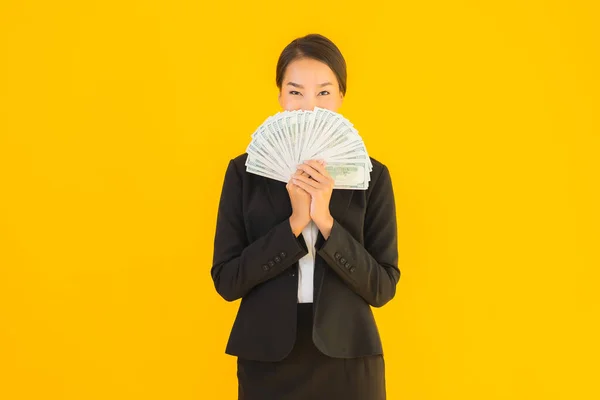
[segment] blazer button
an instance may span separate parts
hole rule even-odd
[[[268,271],[269,270],[269,266],[265,264],[266,265],[262,265],[262,269],[265,271]]]
[[[271,259],[268,263],[269,268],[270,267],[273,267],[275,264]]]
[[[278,256],[277,256],[275,257],[274,258],[275,262],[279,263],[281,260],[282,259]]]
[[[341,264],[345,264],[346,263],[346,259],[342,257],[342,258],[339,259],[339,261]]]
[[[349,270],[351,273],[355,271],[355,267],[351,267]]]
[[[341,256],[342,255],[338,252],[336,252],[334,256],[336,260],[339,260]]]
[[[279,254],[281,258],[285,258],[287,254],[286,252],[282,252]]]
[[[346,268],[349,269],[351,268],[351,264],[347,262],[345,265]]]

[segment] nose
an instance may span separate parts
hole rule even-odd
[[[312,97],[308,98],[307,97],[304,103],[302,109],[305,110],[313,111],[315,106],[316,106],[316,99]]]

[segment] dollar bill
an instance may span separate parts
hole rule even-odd
[[[369,186],[372,163],[362,138],[352,123],[340,114],[327,109],[316,107],[312,110],[282,111],[266,118],[262,124],[251,134],[251,141],[246,149],[248,156],[246,163],[247,172],[283,182],[288,182],[291,176],[296,170],[298,164],[311,159],[322,159],[326,161],[326,170],[334,180],[334,189],[366,190]]]

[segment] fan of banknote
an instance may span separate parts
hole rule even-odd
[[[344,189],[367,190],[369,182],[372,164],[363,141],[351,122],[340,114],[327,109],[315,107],[313,111],[307,110],[282,111],[267,118],[252,135],[252,139],[246,150],[247,154],[246,168],[248,172],[287,183],[297,169],[297,165],[307,160],[318,159],[325,160],[326,169],[335,181],[334,189]]]

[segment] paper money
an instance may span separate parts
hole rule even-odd
[[[323,159],[326,163],[326,170],[334,180],[334,189],[367,190],[369,183],[372,164],[363,141],[351,122],[340,114],[327,109],[316,107],[311,111],[299,110],[279,112],[269,117],[255,130],[246,149],[248,155],[246,163],[247,172],[287,183],[297,169],[297,165],[312,159]]]

